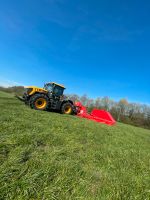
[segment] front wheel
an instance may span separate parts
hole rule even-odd
[[[61,111],[62,114],[69,114],[69,115],[73,114],[73,105],[71,103],[67,102],[68,103],[64,103],[62,106]]]
[[[35,95],[31,97],[30,102],[30,107],[37,110],[44,110],[42,111],[47,110],[48,110],[49,104],[48,97],[46,95],[42,94],[35,94]]]

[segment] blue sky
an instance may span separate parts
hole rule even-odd
[[[44,82],[55,81],[64,84],[67,88],[66,93],[86,94],[91,97],[95,98],[99,96],[109,96],[117,100],[120,98],[126,98],[130,101],[145,103],[150,103],[150,11],[150,1],[128,0],[124,1],[116,0],[60,0],[0,0],[0,85],[17,84],[42,86]]]

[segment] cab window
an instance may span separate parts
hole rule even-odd
[[[60,86],[55,86],[54,91],[53,91],[56,96],[62,96],[63,94],[64,88],[58,87]]]

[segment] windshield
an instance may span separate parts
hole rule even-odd
[[[53,87],[51,84],[45,84],[44,89],[49,91],[50,93],[52,91]]]

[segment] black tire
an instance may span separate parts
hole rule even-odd
[[[61,108],[61,113],[64,114],[69,114],[69,115],[73,114],[73,105],[71,103],[67,102],[63,104]]]
[[[42,111],[48,110],[49,106],[49,101],[48,97],[44,94],[37,94],[33,95],[30,99],[30,107],[36,110],[44,110]]]

